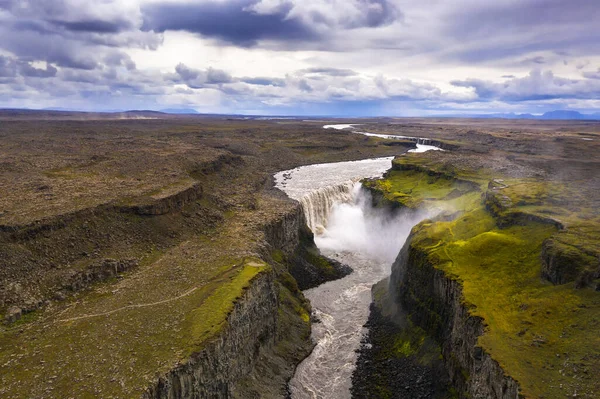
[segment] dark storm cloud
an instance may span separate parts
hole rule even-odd
[[[530,63],[539,64],[545,64],[546,62],[545,58],[542,56],[536,56],[525,59],[520,63],[524,64],[532,64]]]
[[[267,15],[260,15],[245,9],[249,3],[245,1],[234,1],[232,2],[214,2],[186,4],[178,3],[153,4],[144,8],[144,23],[142,29],[163,32],[167,30],[176,30],[192,32],[242,46],[250,46],[262,39],[295,40],[312,40],[317,37],[316,33],[297,19],[285,19],[288,10],[283,9],[278,13]]]
[[[386,0],[364,0],[357,2],[362,6],[361,8],[364,12],[362,18],[353,19],[345,26],[349,28],[371,27],[372,28],[386,25],[402,18],[402,15],[399,11],[393,4]]]
[[[18,76],[42,78],[47,78],[56,76],[58,70],[54,66],[47,64],[45,68],[37,68],[31,65],[30,63],[7,57],[0,56],[0,77],[5,78],[14,78]]]
[[[191,88],[203,88],[210,85],[215,85],[233,82],[233,79],[230,74],[222,70],[216,69],[211,67],[205,70],[202,70],[191,68],[182,63],[180,63],[175,67],[176,75],[170,77],[170,80],[176,83],[181,82],[186,84]]]
[[[107,55],[104,59],[105,64],[111,66],[123,66],[130,70],[136,70],[136,65],[129,55],[122,52],[116,51]]]
[[[117,33],[131,29],[131,25],[129,21],[115,21],[93,20],[70,21],[50,20],[49,22],[55,25],[70,31],[79,32],[104,33]]]
[[[185,81],[187,81],[195,79],[199,76],[200,72],[199,70],[194,69],[190,68],[185,65],[181,63],[176,66],[176,73]]]
[[[51,65],[47,65],[45,69],[36,68],[31,65],[27,63],[25,63],[20,66],[20,71],[21,75],[29,77],[47,78],[56,76],[58,70]]]
[[[513,78],[502,83],[498,83],[479,79],[471,79],[450,82],[455,86],[460,87],[472,88],[481,100],[524,101],[559,99],[600,99],[600,81],[584,79],[568,79],[556,76],[550,71],[544,71],[534,70],[524,77],[520,78]]]
[[[97,15],[102,12],[93,12],[91,5],[71,0],[3,0],[0,4],[0,8],[7,10],[16,18],[20,20],[21,27],[28,27],[39,31],[57,28],[75,32],[106,33],[116,33],[132,29],[134,24],[128,19],[126,14],[121,15],[109,14],[103,18]],[[99,5],[106,6],[112,3],[109,1]],[[51,26],[44,28],[44,24]]]
[[[390,23],[399,18],[399,12],[386,0],[356,0],[348,1],[349,6],[358,11],[347,17],[343,15],[338,18],[335,11],[326,7],[308,7],[300,1],[281,1],[275,6],[269,5],[266,9],[260,0],[234,0],[226,2],[215,1],[179,3],[154,3],[143,7],[144,21],[142,29],[163,32],[168,30],[192,32],[207,37],[245,47],[255,46],[259,40],[271,40],[281,42],[311,42],[321,40],[326,36],[322,28],[329,29],[351,29],[365,27],[377,27]],[[334,11],[332,15],[325,13]],[[325,0],[324,5],[329,5]]]
[[[470,7],[463,7],[448,15],[442,34],[463,44],[459,50],[448,55],[454,58],[468,62],[479,62],[490,61],[538,51],[550,51],[558,55],[584,53],[592,51],[596,52],[600,51],[600,32],[597,28],[597,22],[600,18],[600,8],[597,0],[572,0],[568,2],[561,0],[532,0],[513,2],[491,2],[471,3]]]
[[[118,1],[84,2],[77,0],[0,0],[0,7],[5,11],[0,17],[0,48],[11,53],[21,62],[45,61],[54,65],[51,69],[36,71],[23,67],[26,74],[40,76],[52,76],[56,75],[52,68],[57,67],[86,70],[101,69],[105,66],[122,66],[130,70],[135,69],[135,65],[129,56],[119,49],[133,47],[155,49],[162,40],[161,36],[138,31],[138,27],[141,23],[140,12],[131,12]]]
[[[64,40],[59,37],[55,37],[46,35],[42,35],[36,32],[27,32],[5,31],[3,34],[3,39],[0,43],[1,47],[9,51],[23,61],[34,61],[38,60],[45,61],[64,67],[88,70],[95,69],[98,65],[97,54],[94,50],[81,45],[80,43]]]

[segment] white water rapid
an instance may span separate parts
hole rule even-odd
[[[356,351],[365,332],[363,326],[368,319],[372,285],[389,275],[392,264],[413,226],[428,215],[422,212],[393,213],[372,207],[370,195],[357,181],[362,178],[379,176],[390,167],[391,157],[361,161],[311,165],[278,173],[275,177],[277,186],[291,197],[301,201],[308,222],[315,235],[315,242],[323,254],[351,266],[355,272],[343,278],[303,292],[313,306],[314,316],[321,321],[313,324],[312,337],[316,345],[311,355],[299,365],[289,387],[293,399],[318,398],[350,398],[351,377],[356,361]]]

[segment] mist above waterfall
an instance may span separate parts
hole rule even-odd
[[[391,264],[397,255],[409,234],[412,227],[426,216],[425,212],[397,212],[393,213],[389,210],[373,207],[370,193],[362,187],[361,183],[355,183],[352,189],[352,195],[349,201],[334,203],[329,213],[328,221],[321,223],[327,227],[315,232],[315,241],[318,247],[326,252],[339,252],[350,251],[360,253],[367,257]]]
[[[372,285],[388,276],[393,262],[414,225],[431,214],[424,211],[401,210],[393,211],[373,207],[370,194],[358,181],[363,178],[380,177],[390,166],[392,157],[359,161],[312,165],[281,172],[275,175],[276,185],[289,196],[301,202],[308,225],[315,235],[315,242],[323,254],[352,267],[354,272],[342,279],[331,281],[303,292],[312,305],[314,317],[321,322],[312,324],[312,338],[317,345],[311,355],[299,365],[289,387],[293,399],[340,398],[350,398],[351,377],[355,367],[356,351],[365,332],[363,326],[368,319]]]

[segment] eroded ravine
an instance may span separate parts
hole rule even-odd
[[[313,165],[282,172],[276,175],[276,185],[293,198],[301,202],[309,225],[315,234],[315,241],[322,253],[352,267],[354,272],[342,279],[330,282],[303,292],[313,305],[314,318],[320,321],[313,324],[312,337],[316,345],[311,355],[300,364],[290,384],[291,398],[350,398],[351,375],[355,367],[356,351],[365,332],[363,326],[368,319],[371,300],[371,286],[389,274],[391,265],[414,225],[427,216],[423,212],[392,213],[386,210],[373,208],[369,195],[357,181],[362,178],[379,176],[389,168],[391,157],[360,161]]]

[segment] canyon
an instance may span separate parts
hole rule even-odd
[[[146,121],[11,121],[2,125],[3,166],[0,229],[1,273],[0,306],[6,320],[0,331],[0,394],[4,397],[135,397],[158,398],[215,397],[263,398],[294,397],[562,397],[566,394],[592,398],[599,390],[593,377],[599,369],[599,346],[593,333],[599,318],[596,171],[597,161],[574,161],[574,154],[594,150],[597,142],[580,138],[596,138],[595,125],[563,125],[559,134],[553,124],[529,125],[517,138],[509,121],[505,127],[475,127],[482,122],[455,124],[440,121],[354,120],[330,122],[357,127],[356,131],[325,129],[317,122],[196,120],[190,118]],[[54,134],[41,138],[34,128],[41,123]]]

